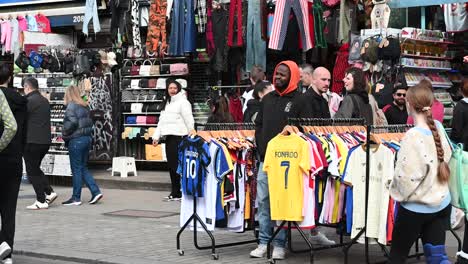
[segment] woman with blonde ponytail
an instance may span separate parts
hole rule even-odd
[[[402,141],[396,164],[395,175],[390,187],[390,193],[393,199],[400,203],[392,237],[392,245],[390,253],[390,263],[395,264],[405,263],[411,247],[416,240],[421,236],[423,241],[425,254],[427,263],[447,264],[451,263],[445,253],[445,231],[450,228],[451,199],[448,184],[450,170],[447,163],[451,156],[451,149],[440,122],[434,120],[432,116],[432,107],[434,100],[431,83],[425,79],[417,85],[409,89],[407,93],[407,108],[415,123],[415,127],[408,131]]]

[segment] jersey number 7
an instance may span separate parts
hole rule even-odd
[[[285,170],[285,189],[289,188],[288,187],[288,174],[290,166],[290,162],[288,161],[282,161],[280,166],[282,167],[286,167]]]

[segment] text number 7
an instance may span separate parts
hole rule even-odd
[[[289,188],[288,187],[288,174],[290,166],[290,162],[288,161],[282,161],[280,166],[282,167],[286,167],[285,170],[285,189]]]

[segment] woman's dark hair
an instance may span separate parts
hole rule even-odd
[[[345,71],[345,76],[349,74],[353,75],[353,89],[347,93],[351,94],[355,94],[361,97],[367,105],[369,102],[368,92],[367,89],[366,80],[364,74],[364,73],[361,69],[354,67],[352,67]]]
[[[230,123],[234,122],[234,120],[231,114],[230,115],[227,99],[223,96],[221,96],[210,100],[209,105],[215,109],[213,111],[207,122],[210,123]]]
[[[8,82],[13,75],[13,68],[11,64],[4,62],[3,61],[0,65],[0,84],[4,84]]]
[[[271,84],[270,82],[265,80],[266,81],[259,81],[255,84],[252,96],[253,96],[254,99],[259,100],[260,100],[259,93],[262,92],[270,86],[271,86]]]
[[[171,96],[170,96],[168,91],[170,84],[175,84],[177,86],[178,92],[179,93],[182,89],[182,87],[180,83],[174,79],[167,79],[166,82],[165,99],[164,97],[163,106],[164,108],[162,109],[165,109],[166,105],[169,104],[171,100]]]

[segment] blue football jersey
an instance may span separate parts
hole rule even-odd
[[[181,142],[178,149],[178,165],[177,172],[181,177],[182,192],[186,195],[191,195],[195,197],[204,197],[204,185],[207,169],[206,167],[210,164],[209,146],[201,137],[197,136],[195,137],[186,137]]]

